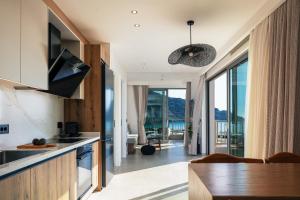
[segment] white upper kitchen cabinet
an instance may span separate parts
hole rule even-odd
[[[0,78],[12,81],[19,83],[20,81],[20,18],[21,0],[0,0],[0,59]]]
[[[48,9],[42,0],[21,0],[21,84],[40,89],[48,89]]]

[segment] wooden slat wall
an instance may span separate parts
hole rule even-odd
[[[102,113],[101,106],[101,81],[100,60],[101,58],[100,45],[85,45],[85,62],[89,64],[92,68],[88,75],[84,81],[84,92],[85,90],[84,99],[84,112],[83,110],[85,116],[82,122],[82,131],[91,132],[96,131],[101,131],[101,111]]]

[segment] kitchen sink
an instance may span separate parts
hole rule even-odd
[[[0,151],[0,165],[4,164],[21,159],[27,157],[38,154],[46,152],[48,150],[26,150],[22,151],[18,150],[7,150],[3,151]]]
[[[86,139],[82,138],[55,138],[53,139],[47,140],[47,143],[73,143],[78,142]]]

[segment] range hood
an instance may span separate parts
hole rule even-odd
[[[49,70],[49,88],[45,92],[68,98],[70,98],[90,70],[90,66],[87,65],[82,61],[66,49],[63,49],[60,54],[54,62]]]

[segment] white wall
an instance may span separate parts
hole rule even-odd
[[[127,110],[127,105],[123,103],[122,104],[122,99],[127,98],[127,93],[124,94],[124,89],[122,86],[122,82],[125,82],[126,85],[127,75],[122,67],[122,66],[118,61],[113,52],[114,51],[114,47],[111,43],[110,50],[111,48],[111,69],[113,70],[115,79],[114,82],[114,117],[115,121],[114,136],[114,162],[115,166],[120,166],[121,164],[121,158],[124,154],[124,134],[126,137],[126,130],[125,132],[126,123],[124,125],[124,121],[126,122]],[[125,156],[127,155],[126,153]]]
[[[9,134],[0,135],[0,148],[14,147],[21,144],[30,143],[33,138],[51,138],[57,134],[57,121],[63,121],[63,98],[41,92],[29,90],[15,90],[13,86],[10,82],[0,80],[0,124],[9,124],[10,132]]]
[[[114,118],[115,122],[114,133],[114,160],[115,166],[120,166],[121,164],[121,139],[122,135],[121,128],[121,78],[119,74],[118,73],[114,73],[115,80],[114,81]]]
[[[121,85],[122,89],[121,92],[121,106],[122,114],[121,112],[122,117],[121,122],[122,120],[122,130],[121,147],[121,155],[123,158],[127,157],[128,152],[127,151],[127,132],[128,134],[127,127],[127,81],[125,80],[121,80]]]

